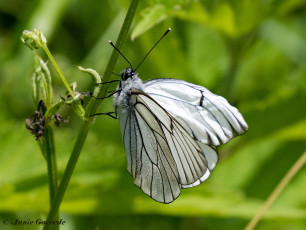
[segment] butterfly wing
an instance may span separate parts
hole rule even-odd
[[[187,131],[191,135],[197,140],[205,144],[216,146],[227,142],[231,139],[238,135],[240,135],[247,131],[248,126],[239,111],[228,103],[226,99],[220,96],[214,94],[204,87],[180,80],[174,79],[155,79],[144,82],[145,88],[144,92],[151,96],[154,99],[182,125]]]
[[[196,186],[207,179],[210,173],[211,167],[217,160],[218,155],[214,148],[196,141],[180,124],[177,120],[164,109],[151,97],[145,93],[137,89],[133,89],[130,99],[130,108],[118,110],[118,115],[128,162],[128,171],[134,178],[134,184],[141,188],[144,192],[155,200],[162,203],[169,203],[176,199],[180,194],[180,189]]]

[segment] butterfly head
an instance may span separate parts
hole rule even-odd
[[[133,69],[131,68],[126,68],[122,71],[121,76],[122,80],[124,81],[128,79],[133,77],[133,76],[137,75]]]

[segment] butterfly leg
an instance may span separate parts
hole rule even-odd
[[[108,83],[119,82],[117,81],[121,82],[121,80],[117,79],[115,80],[111,80],[113,81],[99,83],[94,83],[97,85],[110,84]]]
[[[98,113],[90,115],[87,117],[91,117],[99,115],[107,115],[115,119],[117,119],[117,113],[115,112],[108,112],[106,113]],[[111,115],[114,114],[115,114],[115,116]]]
[[[113,72],[112,73],[117,76],[121,76],[121,74],[117,74]]]
[[[96,99],[105,99],[110,97],[119,92],[121,92],[121,89],[114,91],[110,94],[108,96],[102,97],[95,97],[92,92],[88,92],[87,95]]]

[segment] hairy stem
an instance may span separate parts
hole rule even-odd
[[[49,221],[54,220],[58,211],[74,169],[77,162],[89,130],[92,119],[86,119],[88,120],[83,120],[80,129],[73,149],[66,168],[62,179],[60,183],[59,188],[53,201],[47,220]],[[116,47],[121,50],[128,36],[129,31],[139,2],[139,0],[132,0],[123,24],[119,35],[117,40]],[[117,61],[118,57],[118,53],[114,50],[111,56],[105,71],[103,79],[103,82],[109,81],[110,78]],[[86,109],[86,115],[94,114],[95,112],[102,101],[92,99]],[[107,91],[107,87],[104,83],[102,86],[98,96],[101,97],[105,95]],[[50,229],[51,225],[45,225],[43,229]]]

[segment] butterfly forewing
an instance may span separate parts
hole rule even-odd
[[[145,106],[159,124],[159,126],[164,127],[163,132],[164,136],[169,144],[168,149],[169,147],[174,158],[180,174],[181,184],[189,184],[194,182],[205,173],[207,163],[201,149],[196,142],[174,118],[169,114],[155,101],[150,97],[144,93],[140,93],[137,98],[138,100],[142,99],[143,101],[142,105],[146,105]],[[149,115],[149,120],[148,124],[151,124],[152,118],[151,120]],[[136,108],[137,109],[138,104],[137,103]],[[170,136],[165,136],[168,134]]]
[[[134,180],[135,185],[139,186],[143,191],[157,201],[165,203],[171,202],[178,197],[180,193],[179,176],[174,160],[166,141],[163,128],[164,130],[168,126],[170,121],[169,117],[163,117],[165,121],[163,125],[148,108],[143,99],[138,93],[131,96],[131,100],[133,104],[131,115],[135,121],[134,125],[137,130],[136,135],[138,136],[137,139],[141,140],[141,148],[137,150],[137,165],[141,165],[140,169],[134,177],[135,181]],[[124,140],[127,137],[123,136]],[[163,114],[159,115],[163,116]]]
[[[124,146],[126,151],[128,163],[128,170],[134,178],[134,183],[156,201],[164,203],[170,203],[179,196],[181,187],[192,187],[197,185],[209,177],[209,165],[213,154],[217,155],[216,151],[210,147],[202,147],[198,143],[185,129],[185,128],[152,98],[140,90],[134,89],[130,98],[131,106],[129,110],[125,110],[125,115],[120,110],[118,113],[122,131]],[[207,161],[204,151],[208,154],[210,161]]]
[[[189,134],[202,143],[217,146],[228,141],[237,135],[243,134],[248,128],[246,123],[237,109],[229,104],[226,99],[212,93],[204,87],[192,84],[181,80],[173,79],[156,79],[145,82],[145,92],[158,102],[163,108],[179,121],[182,126],[186,129]]]

